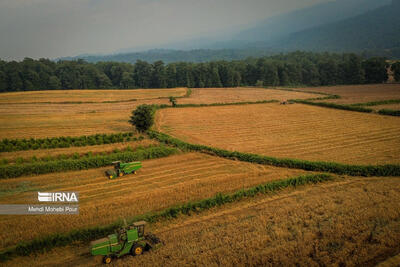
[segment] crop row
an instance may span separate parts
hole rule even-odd
[[[107,144],[126,142],[133,141],[140,141],[145,138],[142,136],[133,136],[133,133],[128,132],[126,133],[104,134],[99,134],[87,136],[72,137],[68,136],[38,139],[31,138],[29,139],[4,139],[0,140],[0,152],[8,152],[26,150],[49,149],[74,147],[89,146]]]
[[[0,166],[0,179],[3,179],[19,177],[25,175],[36,175],[56,172],[76,170],[84,170],[92,168],[97,168],[111,165],[113,161],[125,161],[125,162],[165,157],[177,153],[177,149],[171,147],[161,146],[153,147],[138,149],[133,152],[129,151],[114,153],[107,155],[98,155],[90,157],[84,157],[77,159],[67,159],[45,162],[40,162],[20,164],[6,165]]]
[[[99,155],[105,155],[113,153],[128,152],[132,152],[136,149],[141,149],[144,147],[151,147],[156,145],[149,145],[147,146],[139,146],[135,149],[130,146],[120,149],[116,148],[111,151],[105,152],[107,151],[95,152],[90,151],[88,152],[82,153],[74,152],[76,153],[65,154],[61,154],[53,156],[50,155],[42,157],[38,157],[34,156],[25,158],[21,157],[19,157],[15,159],[9,160],[5,158],[1,159],[0,160],[0,166],[2,165],[6,165],[12,163],[19,165],[20,164],[46,162],[61,160],[72,159],[78,159],[86,157],[91,157]]]
[[[265,183],[248,189],[242,189],[230,194],[222,194],[220,193],[213,197],[193,202],[189,202],[176,206],[171,207],[155,213],[149,213],[136,216],[131,218],[127,218],[129,223],[140,220],[151,222],[159,221],[165,219],[175,218],[181,215],[188,215],[194,212],[198,212],[229,203],[240,201],[245,198],[254,197],[260,194],[266,194],[287,188],[300,186],[308,184],[324,182],[332,179],[331,175],[323,174],[312,174]],[[5,261],[16,256],[26,256],[34,253],[47,251],[55,247],[65,246],[77,241],[86,242],[102,237],[112,233],[123,225],[122,220],[106,226],[100,226],[83,229],[79,229],[63,234],[57,234],[51,235],[28,242],[21,243],[14,247],[0,253],[0,261]]]
[[[290,168],[301,169],[309,171],[315,171],[328,172],[338,174],[343,174],[353,176],[400,176],[400,165],[386,164],[388,165],[351,165],[332,162],[324,162],[300,160],[296,159],[278,158],[271,157],[248,153],[244,153],[235,151],[229,151],[203,145],[191,144],[172,137],[166,134],[150,130],[148,133],[150,137],[155,139],[162,143],[174,146],[185,151],[196,151],[210,154],[225,158],[233,159],[246,162]]]

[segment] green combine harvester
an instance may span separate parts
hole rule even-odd
[[[126,174],[135,174],[137,170],[141,168],[142,166],[141,162],[121,163],[120,161],[116,161],[111,163],[114,165],[114,170],[108,170],[107,169],[106,174],[109,179],[114,179],[118,177],[120,177]]]
[[[145,251],[159,247],[161,245],[161,241],[157,237],[152,234],[144,234],[144,228],[146,223],[145,221],[135,222],[132,226],[120,228],[117,233],[109,235],[108,237],[104,238],[91,242],[91,254],[95,256],[99,255],[103,256],[103,263],[110,264],[113,258],[119,258],[125,255],[130,254],[133,256],[140,255]]]

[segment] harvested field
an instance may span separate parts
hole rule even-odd
[[[140,147],[147,147],[151,145],[159,144],[156,140],[145,139],[140,141],[133,141],[121,143],[99,145],[79,147],[60,148],[54,149],[44,149],[23,151],[7,152],[0,152],[0,159],[5,159],[10,162],[14,162],[17,158],[30,158],[34,156],[37,158],[40,158],[50,156],[52,157],[60,155],[71,155],[76,153],[80,155],[90,152],[94,154],[104,152],[108,153],[113,151],[116,149],[122,150],[130,146],[133,149]]]
[[[168,104],[168,99],[154,99],[123,103],[93,104],[20,104],[0,105],[0,139],[5,138],[40,138],[62,136],[75,136],[88,135],[102,133],[129,132],[134,129],[128,122],[131,113],[138,105],[145,104]]]
[[[161,248],[138,257],[127,256],[114,262],[116,266],[255,266],[292,266],[296,265],[305,266],[373,266],[399,253],[400,231],[400,178],[359,178],[345,179],[325,184],[304,187],[296,190],[287,190],[272,196],[262,196],[236,203],[226,205],[197,215],[181,217],[172,221],[154,224],[150,230],[159,236],[165,243]],[[87,244],[73,247],[59,248],[46,254],[33,257],[21,257],[8,262],[8,266],[19,266],[28,264],[34,266],[70,266],[101,265],[101,259],[86,254]]]
[[[0,216],[1,248],[12,245],[16,242],[27,241],[39,236],[61,231],[65,232],[85,227],[110,224],[121,218],[128,218],[148,212],[159,210],[180,203],[210,197],[219,192],[229,192],[249,187],[265,182],[299,175],[305,173],[305,171],[272,167],[233,161],[196,153],[192,153],[159,159],[143,161],[143,168],[135,175],[130,175],[114,180],[108,180],[103,173],[112,167],[101,168],[83,171],[60,173],[10,179],[0,181],[0,204],[37,203],[37,191],[79,191],[80,215],[38,216]],[[35,231],[25,231],[34,225]],[[24,235],[19,234],[24,231]]]
[[[275,100],[284,101],[290,99],[303,99],[316,97],[320,97],[320,95],[307,93],[298,92],[294,92],[279,90],[272,90],[260,88],[242,88],[196,88],[192,89],[192,94],[187,98],[178,99],[178,104],[201,104],[222,103],[245,102],[252,102],[266,100]]]
[[[207,145],[230,150],[254,153],[277,157],[285,157],[318,161],[331,161],[354,164],[373,164],[400,163],[400,122],[398,118],[373,114],[368,114],[297,104],[288,105],[270,104],[258,104],[256,105],[212,107],[202,108],[168,109],[160,110],[157,114],[157,129],[188,142]]]
[[[375,84],[371,85],[362,85],[340,86],[323,87],[307,88],[296,88],[296,90],[307,91],[312,91],[342,96],[340,99],[335,99],[325,100],[325,102],[329,102],[341,104],[346,104],[363,103],[367,102],[376,101],[396,99],[400,99],[400,84]]]
[[[72,102],[93,102],[116,101],[121,101],[137,99],[150,99],[162,97],[177,96],[185,96],[187,88],[174,88],[172,89],[143,89],[121,90],[62,90],[40,91],[17,92],[7,93],[2,93],[2,97],[0,100],[0,104],[21,103],[49,103]]]

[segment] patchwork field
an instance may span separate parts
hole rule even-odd
[[[122,216],[128,218],[140,214],[165,208],[180,203],[213,196],[219,192],[229,192],[270,181],[300,175],[306,171],[271,167],[227,160],[202,154],[192,153],[159,159],[143,161],[143,168],[135,175],[130,175],[114,180],[108,180],[105,176],[105,170],[110,167],[81,171],[49,174],[30,177],[23,177],[15,179],[0,180],[0,204],[37,203],[37,191],[45,192],[50,191],[78,191],[80,195],[80,216],[0,216],[0,231],[2,235],[0,246],[2,248],[23,240],[30,240],[41,235],[49,234],[60,230],[64,232],[85,227],[99,225],[106,225],[114,222]],[[36,227],[34,231],[26,232],[23,236],[19,234],[32,226]]]
[[[334,99],[326,100],[323,102],[329,102],[341,104],[346,104],[363,103],[367,102],[376,101],[396,99],[400,99],[400,84],[374,84],[372,85],[362,85],[340,86],[321,87],[309,88],[296,88],[296,90],[305,91],[312,91],[341,96],[341,99]]]
[[[309,186],[294,190],[287,190],[272,196],[260,196],[250,200],[231,204],[205,212],[199,215],[185,216],[178,219],[152,225],[150,230],[159,236],[165,243],[161,248],[138,257],[127,256],[114,262],[115,266],[213,266],[217,265],[232,266],[269,266],[273,265],[286,266],[298,265],[303,266],[337,266],[346,264],[346,266],[372,266],[399,253],[400,229],[400,213],[399,209],[400,197],[400,178],[351,178],[325,184]],[[34,257],[22,257],[9,262],[9,266],[20,266],[28,264],[32,266],[101,266],[101,258],[94,259],[86,253],[86,245],[55,249],[47,254]]]
[[[0,100],[0,104],[23,103],[49,103],[72,102],[95,102],[118,101],[135,100],[152,99],[161,97],[178,96],[185,96],[187,88],[174,88],[172,89],[144,89],[122,90],[62,90],[40,91],[17,92],[7,93],[2,93],[2,96]]]
[[[320,161],[331,161],[358,164],[373,164],[400,163],[400,120],[394,117],[390,117],[331,109],[298,104],[288,105],[275,104],[211,107],[205,108],[165,109],[158,112],[156,121],[158,129],[188,142],[202,144],[230,150],[255,153],[277,157],[284,157]]]
[[[37,244],[27,250],[34,253],[27,257],[12,255],[13,259],[3,262],[2,251],[15,245],[43,238],[51,234],[63,234],[76,230],[105,226],[143,214],[161,211],[189,201],[205,200],[219,193],[243,192],[247,189],[265,183],[312,173],[299,169],[280,168],[233,160],[202,153],[174,150],[174,155],[158,159],[142,160],[143,167],[134,175],[128,175],[112,180],[106,179],[105,170],[113,168],[110,162],[123,155],[118,153],[95,158],[86,154],[111,153],[131,147],[129,151],[160,144],[144,135],[140,137],[128,122],[131,113],[139,104],[169,104],[168,95],[177,96],[177,104],[203,104],[316,98],[324,96],[310,91],[339,95],[343,98],[328,101],[349,104],[400,98],[400,84],[322,87],[318,88],[301,88],[302,92],[274,89],[248,88],[209,88],[193,89],[189,97],[186,88],[139,90],[85,90],[21,92],[0,94],[0,139],[35,138],[133,132],[128,138],[122,137],[113,144],[93,145],[111,141],[104,137],[82,141],[82,147],[43,149],[49,147],[60,147],[73,141],[57,140],[42,142],[3,142],[3,149],[9,151],[38,147],[42,149],[0,153],[0,161],[5,179],[0,179],[0,204],[38,204],[36,192],[79,191],[80,215],[60,215],[0,216],[0,265],[13,266],[99,266],[102,259],[90,256],[88,240],[92,236],[94,229],[84,243],[75,239],[66,247],[58,247],[57,239],[48,241],[52,249],[36,254],[38,247],[47,245]],[[266,188],[263,194],[240,199],[220,206],[188,216],[179,214],[177,218],[162,219],[148,225],[148,230],[160,237],[164,244],[161,248],[134,258],[129,256],[115,261],[114,266],[267,266],[271,265],[292,266],[371,266],[384,261],[397,263],[400,250],[400,177],[378,177],[366,178],[331,175],[334,179],[323,183],[298,186],[297,180],[291,181],[285,189],[277,186],[273,194]],[[157,111],[155,129],[191,143],[282,158],[290,158],[364,165],[371,164],[400,164],[400,121],[398,117],[363,113],[298,104],[261,104],[184,108],[166,108]],[[32,169],[23,169],[21,160],[35,158],[54,157],[31,165],[47,174],[24,176]],[[397,104],[370,107],[378,110],[382,108],[399,109]],[[59,160],[68,156],[80,159],[69,163]],[[88,170],[48,173],[57,170],[80,169]],[[85,165],[86,160],[94,165]]]
[[[274,100],[285,101],[289,99],[302,99],[318,97],[321,95],[307,93],[286,91],[282,90],[274,90],[258,88],[242,88],[195,88],[191,89],[193,93],[187,98],[183,98],[178,100],[178,104],[202,104],[221,103],[244,102],[250,102],[266,100]]]

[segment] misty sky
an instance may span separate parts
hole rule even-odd
[[[230,32],[234,30],[243,29],[265,18],[329,0],[0,0],[0,58],[4,60],[20,60],[26,57],[38,58],[42,57],[53,58],[64,56],[73,56],[86,53],[111,53],[126,48],[143,48],[147,46],[158,47],[168,43]]]

